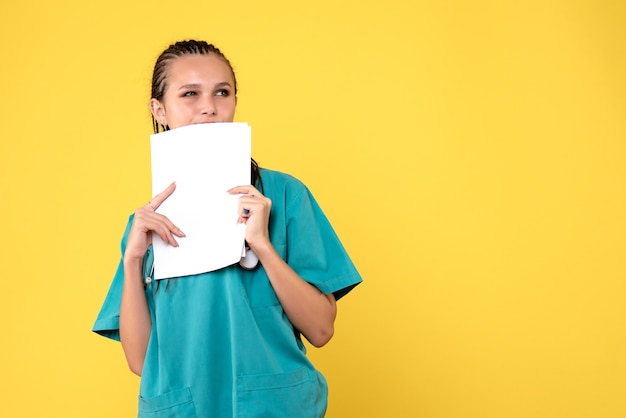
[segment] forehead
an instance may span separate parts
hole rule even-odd
[[[234,83],[233,75],[231,70],[227,63],[220,57],[214,54],[189,54],[177,58],[170,63],[167,74],[168,85],[185,84],[192,82],[197,83],[207,83],[212,84],[225,82]]]

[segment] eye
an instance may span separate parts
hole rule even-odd
[[[184,93],[183,96],[184,97],[194,96],[197,95],[197,92],[193,91],[188,91]]]
[[[216,96],[225,96],[225,97],[230,95],[230,92],[228,90],[224,89],[221,89],[216,92]]]

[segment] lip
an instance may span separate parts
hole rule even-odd
[[[204,121],[194,122],[194,124],[198,124],[213,123],[221,123],[224,121],[216,120],[206,120],[208,121]]]

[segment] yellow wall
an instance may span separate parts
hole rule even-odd
[[[263,165],[295,174],[308,184],[328,214],[366,281],[340,304],[336,336],[327,347],[309,353],[332,385],[328,417],[527,418],[626,417],[626,51],[626,2],[605,0],[449,1],[242,1],[216,2],[36,0],[5,3],[0,10],[0,211],[2,223],[0,306],[0,417],[134,417],[138,379],[127,370],[120,346],[89,332],[119,258],[119,240],[129,212],[150,199],[148,91],[151,66],[156,56],[170,41],[191,37],[206,38],[224,49],[237,69],[241,93],[237,118],[253,125],[254,156]]]

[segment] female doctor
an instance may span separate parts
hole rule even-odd
[[[259,267],[246,270],[237,264],[216,271],[158,282],[151,279],[153,234],[174,247],[186,234],[166,217],[154,211],[177,189],[174,183],[132,214],[122,238],[122,258],[93,329],[97,333],[120,341],[131,371],[141,376],[138,417],[323,417],[327,406],[327,385],[325,379],[308,360],[301,336],[319,348],[332,338],[337,310],[336,301],[361,282],[361,278],[328,221],[306,186],[290,175],[262,168],[251,160],[252,185],[235,185],[229,192],[240,196],[238,206],[239,222],[247,223],[245,240],[259,259]],[[155,132],[198,123],[233,122],[237,100],[237,85],[232,66],[219,49],[203,41],[190,40],[171,44],[158,58],[154,67],[150,105]]]

